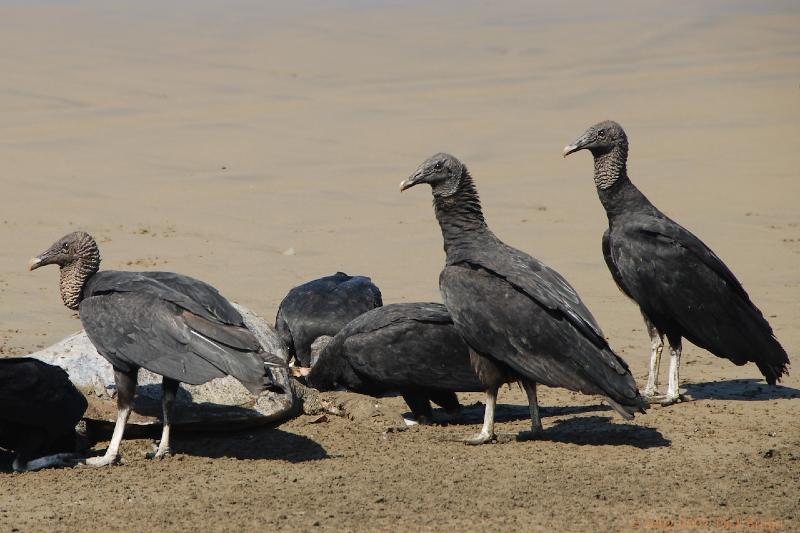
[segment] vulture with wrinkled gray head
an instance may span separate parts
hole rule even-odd
[[[113,365],[117,390],[118,415],[111,442],[104,456],[87,459],[88,465],[101,466],[116,462],[126,423],[133,406],[139,367],[163,376],[163,433],[154,458],[161,458],[170,453],[169,441],[172,410],[179,383],[199,384],[228,375],[237,379],[254,395],[268,389],[279,391],[268,369],[286,365],[279,357],[265,352],[234,307],[211,286],[188,276],[167,272],[137,272],[99,271],[100,255],[96,242],[87,232],[74,232],[63,237],[29,263],[31,270],[50,264],[60,267],[60,290],[63,302],[70,309],[78,311],[86,333],[99,353]]]
[[[622,292],[638,304],[651,339],[650,371],[644,395],[663,404],[679,402],[679,367],[683,338],[737,365],[754,362],[770,385],[774,385],[788,370],[788,355],[776,338],[771,327],[732,272],[699,238],[658,210],[627,176],[628,139],[622,127],[612,120],[593,125],[578,139],[564,149],[564,156],[586,148],[594,157],[594,179],[599,197],[606,211],[609,225],[602,238],[603,255],[614,280]],[[658,373],[665,335],[668,341],[671,353],[668,389],[665,396],[658,396]]]

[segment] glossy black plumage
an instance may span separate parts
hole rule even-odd
[[[459,406],[454,392],[479,391],[486,389],[470,366],[468,349],[454,328],[449,314],[443,305],[435,303],[404,303],[384,306],[364,313],[346,325],[321,352],[319,359],[307,377],[309,384],[322,390],[327,390],[339,385],[358,392],[376,395],[391,391],[401,392],[417,418],[430,418],[430,399],[449,410]]]
[[[595,320],[575,291],[563,277],[533,257],[500,241],[485,223],[476,189],[468,171],[458,160],[447,154],[437,154],[422,164],[412,177],[401,184],[401,190],[419,183],[432,185],[436,216],[443,234],[446,264],[438,279],[443,299],[458,332],[477,356],[504,369],[525,383],[539,383],[607,397],[620,414],[628,418],[644,407],[626,363],[612,351]],[[482,432],[480,443],[489,437]]]
[[[0,358],[0,445],[18,452],[15,467],[23,469],[29,460],[55,452],[73,452],[75,443],[75,427],[87,409],[87,401],[70,381],[66,372],[59,367],[47,364],[32,358]]]
[[[322,336],[334,336],[350,321],[363,313],[382,305],[381,293],[377,286],[366,276],[350,276],[342,272],[336,274],[313,280],[291,289],[281,303],[276,317],[275,328],[287,346],[290,356],[294,356],[302,367],[310,366],[310,348],[315,339]]]
[[[256,339],[243,323],[241,315],[211,286],[201,281],[175,273],[101,271],[91,277],[84,287],[79,313],[88,336],[100,353],[116,368],[125,372],[141,367],[163,376],[185,383],[198,384],[227,375],[233,376],[256,394],[272,385],[264,369],[264,356]]]
[[[659,334],[666,336],[679,357],[681,337],[740,366],[750,361],[756,364],[769,384],[774,384],[787,370],[788,356],[777,340],[770,325],[732,272],[713,251],[696,236],[656,208],[628,178],[626,166],[628,149],[627,137],[619,124],[607,121],[589,128],[582,137],[567,149],[568,153],[582,149],[591,149],[595,160],[595,179],[599,197],[608,215],[609,229],[604,233],[602,243],[603,256],[614,280],[622,292],[637,303],[646,319],[652,323]],[[673,392],[677,395],[677,382]]]
[[[786,371],[788,356],[776,339],[770,326],[732,272],[700,239],[656,209],[631,182],[627,181],[602,194],[612,209],[609,215],[610,228],[606,237],[608,253],[605,257],[614,278],[621,290],[639,304],[643,312],[664,335],[674,340],[682,337],[720,357],[724,357],[739,365],[754,362],[771,385]]]

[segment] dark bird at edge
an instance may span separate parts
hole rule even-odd
[[[13,471],[28,471],[51,467],[77,465],[78,457],[75,453],[76,435],[75,428],[87,408],[87,400],[73,384],[64,369],[29,357],[16,358],[0,358],[0,443],[4,448],[14,450],[16,454],[12,464]]]
[[[647,397],[667,405],[680,401],[679,370],[683,338],[719,357],[726,358],[738,365],[754,362],[771,386],[788,372],[788,355],[776,338],[771,327],[732,272],[712,250],[693,234],[658,210],[630,180],[627,173],[628,139],[622,127],[614,121],[605,121],[592,126],[572,144],[564,148],[564,156],[585,149],[592,153],[594,160],[594,179],[600,200],[607,213],[609,225],[602,238],[603,256],[614,280],[622,292],[638,304],[651,340],[651,355],[648,381],[643,393]],[[669,385],[665,397],[658,396],[658,373],[665,335],[670,347]]]

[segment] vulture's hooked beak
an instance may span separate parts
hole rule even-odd
[[[28,263],[28,270],[31,271],[35,270],[41,266],[43,266],[41,257],[33,257]]]
[[[418,169],[409,177],[400,183],[400,191],[402,192],[416,185],[425,181],[427,174],[423,169]]]
[[[577,151],[584,149],[588,145],[588,140],[585,134],[573,143],[567,146],[563,150],[563,158]]]

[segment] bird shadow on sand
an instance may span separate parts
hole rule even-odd
[[[695,383],[687,383],[682,386],[686,391],[686,395],[693,400],[727,400],[760,401],[783,399],[800,398],[800,389],[778,385],[772,386],[761,380],[753,379],[734,379],[729,380]]]
[[[279,428],[264,426],[227,431],[204,431],[174,430],[171,442],[172,453],[209,458],[268,459],[283,460],[295,463],[328,458],[327,451],[318,443],[304,436],[284,431]],[[161,433],[161,426],[156,424],[149,426],[128,426],[125,437],[157,440]],[[96,442],[110,438],[110,432],[94,433],[92,441]]]
[[[553,426],[545,429],[535,440],[594,446],[631,446],[642,449],[662,447],[667,447],[671,445],[671,441],[667,439],[657,430],[653,428],[624,423],[613,422],[611,417],[601,416],[588,416],[556,421]],[[526,440],[523,433],[521,438],[517,438],[512,440]]]
[[[171,444],[174,453],[212,458],[265,459],[283,460],[295,463],[317,460],[328,458],[328,453],[320,444],[304,436],[284,431],[277,428],[261,428],[229,433],[208,433],[180,432]]]
[[[470,405],[466,405],[456,414],[450,415],[443,409],[433,409],[434,423],[441,425],[467,425],[483,423],[484,411],[485,407],[483,403],[477,402]],[[611,407],[601,404],[594,405],[550,407],[540,406],[540,414],[541,418],[574,415],[592,412],[609,411]],[[527,406],[504,404],[497,404],[495,414],[495,422],[505,422],[530,419],[530,414]],[[402,415],[407,418],[411,418],[412,414],[408,412]]]

